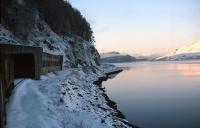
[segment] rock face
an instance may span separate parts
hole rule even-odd
[[[20,45],[26,45],[31,46],[42,47],[44,51],[48,53],[55,54],[64,55],[64,65],[68,67],[89,66],[94,66],[99,65],[100,61],[100,56],[98,52],[90,41],[87,41],[80,37],[75,34],[62,35],[53,31],[50,26],[45,20],[43,15],[40,13],[39,8],[34,0],[2,0],[2,10],[1,8],[2,13],[0,31],[0,43],[6,43]],[[54,20],[56,21],[56,16]]]

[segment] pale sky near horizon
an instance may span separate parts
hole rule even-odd
[[[100,53],[105,52],[116,51],[124,53],[148,55],[153,54],[165,54],[173,51],[177,48],[183,45],[200,40],[200,0],[69,0],[73,7],[77,8],[82,14],[88,20],[92,27],[96,41],[95,45]]]

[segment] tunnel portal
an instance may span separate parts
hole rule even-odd
[[[35,63],[33,54],[15,54],[12,56],[13,60],[13,64],[14,78],[35,78]]]

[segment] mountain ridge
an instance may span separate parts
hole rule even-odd
[[[198,41],[188,44],[185,45],[175,50],[175,54],[189,53],[200,52],[200,41]]]
[[[163,60],[167,60],[171,61],[176,60],[187,60],[200,59],[200,41],[198,41],[188,44],[184,45],[181,47],[176,49],[172,54],[156,58],[155,60],[158,61]]]

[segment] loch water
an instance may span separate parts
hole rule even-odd
[[[117,102],[118,109],[123,113],[128,121],[139,126],[143,128],[200,128],[200,61],[199,60],[195,61],[190,61],[150,62],[143,62],[121,63],[115,64],[115,65],[124,69],[125,70],[113,78],[106,81],[101,84],[106,88],[106,91],[111,100]]]

